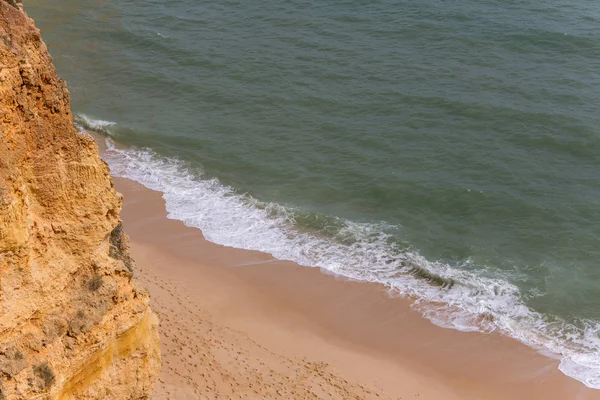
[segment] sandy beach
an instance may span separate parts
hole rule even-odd
[[[492,1],[266,2],[262,1],[80,2],[0,0],[0,53],[4,67],[0,72],[0,269],[0,398],[28,398],[47,391],[57,399],[76,392],[95,400],[152,398],[168,399],[280,398],[600,400],[600,125],[598,80],[600,8],[591,2],[504,2]],[[130,237],[132,266],[123,234]],[[97,147],[77,132],[92,134]]]
[[[499,334],[465,333],[437,327],[411,309],[409,300],[390,297],[383,286],[347,280],[289,262],[277,260],[264,253],[229,248],[206,241],[199,230],[167,218],[161,194],[130,180],[115,178],[116,189],[124,195],[122,218],[131,240],[132,254],[137,263],[136,277],[151,292],[152,306],[161,319],[160,330],[163,365],[154,399],[234,399],[247,398],[358,399],[600,399],[600,393],[562,374],[557,368],[559,362]]]
[[[266,2],[262,1],[80,2],[0,0],[0,400],[263,400],[600,400],[600,119],[593,104],[600,102],[597,71],[600,9],[591,2],[483,2],[479,1],[443,2]]]

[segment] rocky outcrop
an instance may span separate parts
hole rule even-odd
[[[0,0],[0,399],[141,399],[149,397],[160,366],[157,320],[149,307],[148,292],[137,285],[132,276],[133,266],[119,217],[121,198],[114,190],[106,165],[100,158],[93,139],[78,132],[73,126],[68,91],[64,82],[58,78],[47,50],[38,30],[17,3],[11,0]]]

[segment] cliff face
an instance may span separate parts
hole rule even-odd
[[[132,278],[133,263],[128,254],[126,237],[121,228],[119,216],[121,197],[114,190],[106,165],[100,158],[94,141],[74,129],[66,85],[57,76],[46,47],[32,21],[13,0],[0,0],[0,399],[148,399],[160,367],[157,319],[151,311],[147,292],[138,286]]]

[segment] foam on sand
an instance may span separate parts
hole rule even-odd
[[[582,329],[556,317],[543,315],[527,307],[518,288],[504,276],[488,271],[473,272],[465,265],[453,265],[427,260],[416,251],[398,247],[388,233],[393,228],[382,222],[362,223],[331,217],[329,223],[337,226],[334,233],[298,229],[296,221],[303,211],[278,204],[262,202],[204,175],[179,160],[162,157],[148,149],[133,148],[119,149],[107,138],[107,150],[104,155],[113,175],[135,180],[152,189],[163,193],[169,218],[181,220],[188,226],[199,228],[208,240],[222,245],[266,252],[279,259],[290,260],[302,265],[320,267],[337,274],[359,280],[382,283],[391,289],[392,293],[415,298],[413,306],[434,323],[440,326],[464,331],[488,331],[499,330],[551,356],[559,358],[561,371],[593,388],[600,388],[600,340],[597,335],[600,325],[592,321],[581,321]],[[85,127],[109,134],[109,129],[115,123],[94,120],[85,116],[79,116]]]

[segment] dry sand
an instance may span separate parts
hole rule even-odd
[[[464,333],[436,327],[411,309],[409,300],[390,297],[380,285],[354,282],[326,274],[315,268],[301,267],[293,263],[277,260],[263,253],[223,247],[206,241],[199,230],[183,226],[181,222],[167,219],[161,195],[129,180],[116,178],[117,190],[124,194],[122,218],[132,241],[132,254],[137,263],[136,276],[151,292],[153,308],[159,316],[163,365],[154,399],[257,399],[270,398],[293,399],[504,399],[577,400],[600,399],[600,391],[590,389],[557,371],[558,362],[499,334]]]

